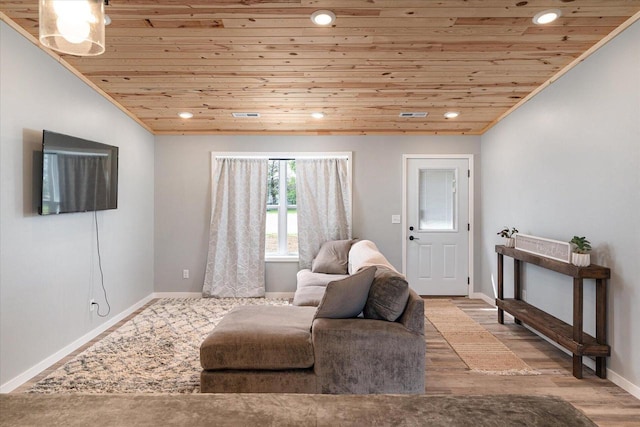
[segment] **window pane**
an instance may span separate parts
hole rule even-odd
[[[275,160],[269,160],[268,169],[268,185],[267,189],[268,193],[267,198],[267,205],[278,205],[279,201],[279,185],[280,169],[280,165],[279,161]]]
[[[266,247],[265,252],[268,254],[279,254],[278,245],[278,207],[268,208],[266,218]]]
[[[295,160],[288,160],[287,163],[287,201],[288,205],[296,205],[296,179],[295,164]]]
[[[295,160],[270,160],[268,168],[268,183],[266,230],[266,254],[271,256],[278,255],[297,255],[298,249],[296,189]]]
[[[287,166],[287,235],[287,245],[286,252],[291,255],[298,254],[298,238],[297,217],[296,194],[296,177],[295,160],[290,160],[286,162]]]
[[[447,230],[451,231],[456,229],[455,218],[456,200],[455,193],[456,189],[455,174],[455,169],[421,169],[419,177],[419,228],[421,231],[438,230]]]
[[[287,250],[288,254],[298,254],[298,238],[297,215],[297,208],[293,207],[289,207],[287,214],[287,230],[288,234],[287,243]]]
[[[279,190],[280,162],[276,160],[269,160],[268,166],[267,189],[267,204],[266,227],[266,240],[265,253],[273,255],[280,253],[279,249],[278,232],[278,214]]]

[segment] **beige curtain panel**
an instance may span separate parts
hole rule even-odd
[[[203,297],[263,297],[265,293],[265,245],[267,190],[267,159],[218,158],[212,157],[212,207],[208,256],[203,291]]]
[[[324,241],[337,240],[351,239],[352,235],[351,212],[351,191],[349,183],[348,160],[344,158],[329,158],[307,159],[296,159],[296,179],[299,255],[300,269],[311,268],[311,263]]]

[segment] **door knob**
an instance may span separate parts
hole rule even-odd
[[[413,241],[414,240],[421,240],[418,238],[413,237],[415,236],[411,236],[410,235],[409,240]]]

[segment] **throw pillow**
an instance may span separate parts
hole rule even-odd
[[[324,242],[312,264],[312,272],[316,273],[337,274],[348,274],[347,268],[348,266],[348,255],[352,245],[352,240],[337,240]]]
[[[383,271],[373,280],[364,309],[364,318],[392,321],[396,321],[401,316],[405,309],[409,296],[409,287],[408,283],[402,276],[390,271]]]
[[[343,279],[331,282],[327,285],[326,290],[319,305],[314,318],[329,318],[338,319],[356,317],[363,311],[376,270],[376,267],[368,267],[355,274]]]

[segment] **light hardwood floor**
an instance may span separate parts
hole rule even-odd
[[[483,301],[464,298],[452,298],[453,302],[473,319],[482,325],[541,375],[527,376],[501,376],[487,375],[471,372],[429,321],[426,321],[427,358],[426,363],[426,394],[477,395],[518,394],[531,395],[551,395],[563,398],[579,409],[600,426],[640,426],[640,401],[608,380],[598,379],[590,369],[585,368],[584,379],[575,379],[571,374],[572,362],[571,357],[540,338],[525,328],[514,324],[511,318],[505,316],[505,325],[498,324],[496,309]],[[88,347],[98,341],[145,308],[145,306],[89,343],[15,390],[14,393],[24,392],[35,383]],[[429,305],[429,298],[424,302]]]
[[[599,426],[640,426],[640,401],[610,381],[598,378],[591,369],[585,368],[582,379],[577,379],[572,376],[572,358],[522,326],[515,325],[512,318],[505,314],[505,325],[500,325],[497,321],[497,310],[483,301],[464,298],[453,298],[452,301],[468,315],[487,329],[517,355],[542,375],[531,376],[497,376],[480,374],[471,372],[429,321],[426,322],[427,355],[426,366],[426,394],[481,395],[504,394],[549,395],[561,397],[583,412]]]

